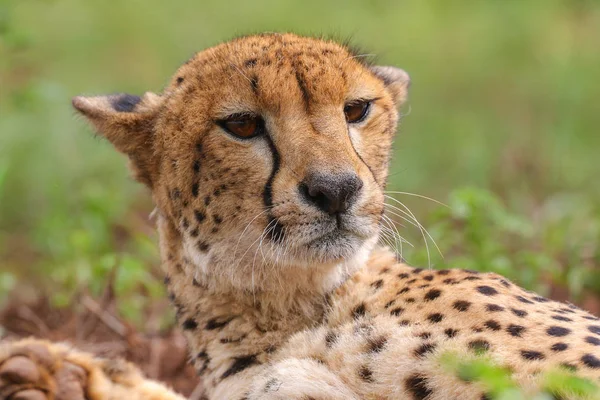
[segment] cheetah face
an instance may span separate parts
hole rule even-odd
[[[337,43],[289,35],[272,34],[241,38],[199,53],[179,69],[162,95],[147,94],[142,98],[126,95],[74,99],[74,105],[95,124],[97,129],[130,158],[137,178],[151,188],[160,213],[176,228],[184,243],[188,255],[204,268],[214,264],[231,266],[231,273],[249,266],[263,265],[264,269],[289,266],[328,265],[350,260],[369,250],[377,240],[383,207],[383,190],[387,176],[388,159],[398,117],[397,106],[405,99],[408,76],[398,68],[369,66]]]

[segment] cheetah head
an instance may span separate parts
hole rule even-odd
[[[119,95],[74,98],[73,104],[115,148],[127,155],[136,178],[150,188],[164,226],[170,226],[185,255],[204,274],[226,276],[239,287],[258,286],[269,276],[287,268],[322,270],[363,261],[377,241],[382,213],[390,150],[398,119],[397,107],[405,100],[409,80],[406,72],[394,67],[370,66],[345,47],[334,42],[283,34],[269,34],[240,38],[200,52],[180,68],[162,94],[147,93],[143,96]]]

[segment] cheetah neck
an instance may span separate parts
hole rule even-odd
[[[256,292],[240,290],[212,276],[208,277],[198,273],[199,269],[186,254],[179,232],[164,218],[158,218],[161,252],[167,275],[165,279],[171,301],[176,309],[178,321],[186,335],[196,368],[206,381],[227,374],[233,360],[243,359],[249,362],[265,362],[276,347],[295,333],[323,322],[330,294],[353,274],[348,271],[357,271],[360,266],[335,266],[327,273],[318,272],[311,274],[304,269],[302,277],[297,271],[284,278],[285,284],[276,286],[279,290]],[[218,354],[218,360],[209,355]]]

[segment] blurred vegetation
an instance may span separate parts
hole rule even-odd
[[[408,206],[432,235],[445,258],[443,262],[431,242],[425,247],[420,231],[389,211],[414,248],[404,247],[403,256],[412,264],[461,267],[499,272],[529,288],[579,303],[591,297],[597,306],[600,289],[600,162],[597,154],[600,145],[598,100],[600,96],[600,2],[579,0],[486,1],[472,2],[368,0],[281,2],[257,0],[251,2],[130,0],[121,2],[94,0],[0,0],[0,303],[18,282],[52,294],[56,306],[70,303],[72,294],[84,289],[98,295],[111,271],[117,270],[115,286],[122,314],[134,319],[149,300],[163,296],[152,227],[146,218],[151,209],[148,194],[128,177],[124,159],[92,135],[70,109],[70,98],[77,94],[159,91],[171,73],[196,51],[239,34],[263,31],[285,31],[348,38],[378,56],[378,62],[404,67],[412,76],[411,96],[398,137],[388,189],[430,196],[449,204],[449,209],[410,194],[390,194]]]
[[[524,392],[511,376],[511,372],[508,368],[497,365],[482,349],[476,355],[466,354],[461,354],[449,352],[441,354],[439,361],[444,368],[463,381],[476,384],[488,394],[488,398],[496,400],[550,400],[567,398],[572,399],[586,399],[591,400],[600,399],[600,387],[591,380],[577,376],[573,370],[566,367],[562,367],[540,373],[536,377],[540,385],[538,393]]]

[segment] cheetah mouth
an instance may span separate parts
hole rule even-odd
[[[353,257],[366,242],[374,236],[376,236],[369,224],[364,224],[346,221],[348,222],[326,224],[325,228],[322,224],[318,224],[310,231],[314,232],[314,236],[305,241],[301,246],[307,251],[322,260],[334,260],[345,259]]]

